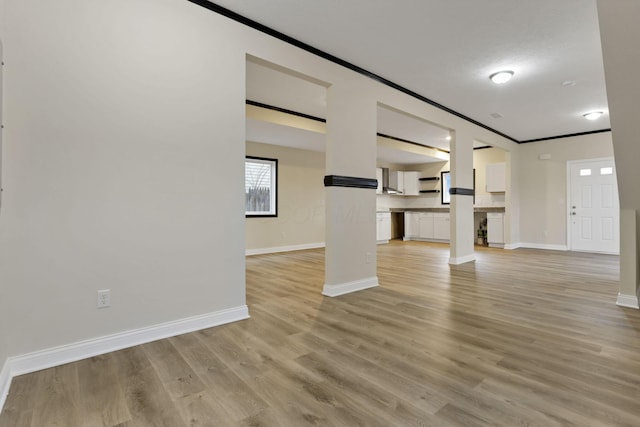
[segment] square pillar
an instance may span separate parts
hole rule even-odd
[[[639,302],[640,292],[640,279],[639,275],[640,267],[640,261],[638,247],[638,215],[636,210],[632,209],[620,209],[620,284],[619,293],[617,299],[617,305],[630,308],[640,308]]]
[[[475,237],[473,204],[474,196],[473,147],[473,139],[470,134],[459,131],[452,132],[450,159],[451,182],[450,217],[451,236],[449,264],[455,265],[475,261],[474,244]]]
[[[377,106],[376,101],[366,96],[368,91],[355,84],[333,85],[327,90],[327,137],[325,186],[326,190],[326,235],[324,296],[336,296],[376,286],[378,282],[376,267],[376,182]]]

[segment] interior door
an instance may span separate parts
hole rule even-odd
[[[570,250],[589,252],[619,253],[619,205],[617,183],[614,163],[613,159],[573,162],[569,166],[570,185],[569,216]]]

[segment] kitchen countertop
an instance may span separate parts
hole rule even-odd
[[[391,208],[387,210],[379,210],[376,212],[389,212],[393,213],[414,212],[449,212],[451,208],[445,207],[431,207],[429,208]],[[505,207],[474,207],[474,213],[500,212],[505,212]]]

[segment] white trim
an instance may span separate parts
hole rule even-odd
[[[16,376],[41,370],[134,346],[178,335],[225,324],[249,318],[249,313],[246,305],[168,322],[77,342],[8,358],[0,376],[0,387],[6,386],[6,390],[0,388],[1,396],[5,396],[10,383],[10,379]],[[4,404],[3,399],[0,403]]]
[[[441,243],[445,243],[450,244],[450,240],[441,239],[425,238],[424,238],[413,236],[410,237],[403,237],[404,242],[405,241],[417,241],[426,242]]]
[[[369,278],[340,284],[333,285],[325,284],[323,290],[322,294],[330,297],[334,297],[358,291],[378,286],[379,285],[377,276]]]
[[[476,261],[476,257],[475,254],[465,256],[461,257],[450,257],[449,260],[449,264],[452,265],[458,265],[470,262]]]
[[[577,252],[588,253],[598,254],[615,255],[620,255],[620,252],[601,251],[589,250],[578,250],[574,249],[573,251]]]
[[[276,247],[265,248],[251,249],[246,249],[245,254],[247,256],[276,253],[295,251],[311,249],[324,248],[326,243],[322,242],[323,243],[315,243],[295,245]]]
[[[505,250],[512,250],[517,249],[521,247],[522,247],[522,243],[515,243],[513,244],[505,244],[504,247]]]
[[[623,307],[629,308],[640,309],[639,301],[639,297],[635,295],[631,295],[621,294],[619,293],[617,298],[616,305]]]
[[[520,242],[519,247],[523,248],[538,249],[549,250],[564,251],[568,251],[568,249],[567,245],[546,244],[534,243],[521,243]]]
[[[12,377],[10,374],[9,364],[7,360],[3,366],[2,370],[0,372],[0,413],[2,410],[8,394],[11,383]]]

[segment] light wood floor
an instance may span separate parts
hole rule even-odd
[[[247,297],[252,319],[172,338],[15,378],[0,421],[2,427],[31,426],[293,426],[318,425],[355,426],[462,426],[485,425],[526,426],[640,426],[640,311],[616,307],[618,258],[614,256],[528,250],[478,249],[476,263],[449,267],[447,245],[396,242],[378,247],[380,287],[336,298],[321,297],[323,282],[323,250],[248,257],[247,262]]]

